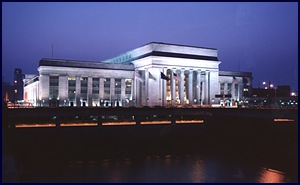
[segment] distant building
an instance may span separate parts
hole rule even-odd
[[[14,102],[15,99],[14,94],[14,86],[7,82],[2,82],[2,100],[4,100],[6,102]]]
[[[23,93],[24,89],[23,80],[24,75],[22,74],[22,70],[19,68],[15,68],[14,73],[14,81],[12,85],[10,83],[6,82],[2,82],[2,98],[4,101],[14,103],[18,101],[22,101],[23,99]]]
[[[276,91],[276,96],[281,97],[290,97],[291,95],[291,90],[290,86],[286,85],[287,86],[278,86],[277,90]]]
[[[290,86],[286,85],[284,86],[278,86],[277,88],[273,88],[267,87],[266,89],[264,88],[253,88],[253,95],[251,99],[249,99],[249,101],[251,105],[255,105],[263,107],[274,107],[272,106],[281,107],[298,107],[298,96],[292,96],[291,93]]]
[[[24,88],[24,98],[35,106],[177,106],[210,105],[221,105],[234,106],[252,93],[252,73],[246,72],[218,71],[220,62],[218,58],[217,49],[154,42],[150,43],[102,62],[92,62],[57,59],[40,59],[38,70],[38,75],[25,81]]]
[[[243,72],[223,71],[219,71],[220,91],[220,95],[219,95],[223,101],[222,104],[226,106],[227,105],[232,105],[237,101],[242,102],[248,97],[252,97],[252,73],[250,72]]]

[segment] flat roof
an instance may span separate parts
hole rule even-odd
[[[129,65],[119,64],[114,64],[102,62],[88,61],[71,60],[59,59],[54,59],[44,58],[40,60],[39,65],[40,66],[47,66],[66,67],[87,68],[96,69],[105,69],[124,70],[134,70],[134,68],[133,64]]]
[[[156,44],[172,45],[174,46],[189,47],[198,48],[205,49],[218,50],[216,48],[202,47],[196,46],[186,45],[178,44],[174,44],[162,42],[151,42],[142,46],[148,45],[153,43]]]
[[[248,72],[232,71],[219,71],[219,76],[230,76],[245,77],[252,77],[252,72]]]
[[[115,57],[105,60],[104,62],[110,63],[125,64],[129,64],[133,61],[136,60],[150,56],[158,56],[178,58],[194,59],[214,61],[219,61],[218,58],[217,53],[217,49],[192,46],[165,43],[161,42],[151,42],[135,49],[125,52]]]

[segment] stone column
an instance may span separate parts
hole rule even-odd
[[[235,93],[235,83],[233,81],[231,89],[232,98],[230,99],[234,99],[236,102]]]
[[[146,86],[145,76],[146,72],[145,74],[145,70],[141,70],[141,77],[143,80],[144,81],[140,83],[140,88],[138,90],[140,94],[140,98],[139,101],[140,99],[140,104],[141,106],[145,106],[146,105],[146,101],[147,97],[146,98],[145,84]]]
[[[76,79],[76,91],[75,91],[76,93],[75,98],[76,96],[76,106],[79,107],[81,106],[81,100],[80,102],[81,92],[81,83],[80,78],[82,78],[77,76]]]
[[[241,100],[242,96],[241,88],[241,84],[239,82],[238,85],[238,90],[237,88],[238,92],[238,98],[237,98],[239,102]]]
[[[125,80],[123,77],[121,80],[121,100],[122,106],[125,106],[125,101],[126,103],[125,98],[125,91],[126,85],[125,84]]]
[[[133,78],[131,82],[131,94],[129,100],[129,106],[134,106],[133,101],[131,100],[135,99],[134,93],[135,79]]]
[[[133,99],[133,106],[138,106],[139,92],[138,94],[139,84],[140,81],[136,78],[134,76],[134,87],[133,96],[134,94]],[[138,73],[138,71],[134,71],[137,73]]]
[[[204,80],[203,82],[202,80],[201,93],[201,105],[205,104],[205,79]],[[205,75],[204,77],[205,78]]]
[[[183,105],[184,105],[184,69],[181,69],[180,74],[179,90],[180,104]]]
[[[148,103],[149,99],[149,72],[147,68],[145,70],[145,91],[146,105],[147,107],[149,105],[149,101]]]
[[[166,84],[167,80],[161,79],[162,81],[162,106],[166,106]],[[166,72],[165,68],[162,68],[162,73],[166,76],[167,76],[166,73]]]
[[[68,77],[66,76],[59,76],[59,97],[58,95],[59,99],[59,105],[57,106],[67,106],[68,104],[67,105],[68,95]]]
[[[175,104],[176,98],[176,94],[175,91],[176,93],[175,88],[176,87],[175,84],[176,82],[174,78],[174,74],[176,71],[176,69],[173,70],[175,71],[171,70],[171,98],[172,106],[176,105]]]
[[[92,77],[88,77],[88,82],[87,86],[88,84],[87,91],[87,97],[88,105],[86,106],[92,106]]]
[[[110,96],[111,106],[115,106],[115,78],[110,78]]]
[[[193,70],[191,69],[187,72],[189,73],[188,76],[189,77],[188,82],[188,95],[189,105],[192,105],[193,103]]]
[[[210,78],[209,79],[210,73],[208,70],[206,70],[205,75],[205,104],[210,104],[210,91],[209,93],[210,89],[209,91],[210,86],[209,82]]]
[[[197,91],[197,95],[196,98],[197,96],[197,101],[199,105],[200,103],[200,99],[201,99],[200,95],[201,81],[201,70],[199,70],[201,69],[197,70],[197,87],[196,85],[197,88],[196,93]]]
[[[39,94],[40,92],[39,96],[41,99],[41,105],[44,106],[49,106],[49,75],[47,75],[41,74],[39,77],[39,91],[40,89]]]
[[[104,97],[104,78],[100,78],[99,83],[99,101],[100,105],[98,106],[103,106],[101,103],[104,103],[100,101],[102,100],[103,102]]]

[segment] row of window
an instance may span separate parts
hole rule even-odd
[[[221,95],[228,94],[232,94],[234,93],[234,96],[238,96],[238,84],[234,84],[234,91],[233,93],[232,90],[232,83],[227,83],[227,92],[225,92],[225,83],[221,83],[220,86],[220,93]]]
[[[59,76],[50,76],[49,83],[49,92],[50,98],[57,98],[59,93],[59,88],[58,90],[59,84]],[[68,77],[68,95],[69,99],[75,99],[76,87],[76,77]],[[80,77],[80,89],[81,97],[85,98],[87,97],[88,83],[88,78],[86,77]],[[96,95],[99,94],[100,90],[100,78],[92,78],[92,94]],[[110,95],[110,90],[111,82],[110,78],[105,78],[104,81],[104,95],[107,95],[106,96]],[[131,93],[132,79],[125,79],[125,93],[128,97]],[[119,78],[115,79],[115,95],[120,95],[121,93],[121,80],[122,79]]]

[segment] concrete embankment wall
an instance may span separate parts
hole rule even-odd
[[[297,144],[298,130],[298,114],[297,110],[289,109],[282,110],[268,109],[219,109],[217,108],[195,109],[139,108],[37,108],[33,109],[13,109],[7,110],[6,122],[10,127],[4,129],[9,139],[7,139],[18,151],[26,151],[30,150],[38,152],[45,151],[49,153],[55,151],[82,152],[86,150],[93,151],[113,151],[116,146],[144,150],[161,146],[159,150],[170,148],[183,147],[198,148],[199,143],[203,146],[211,147],[215,146],[238,147],[246,147],[260,145],[270,147],[276,147],[280,142],[284,147],[284,143]],[[59,122],[68,120],[77,116],[84,121],[88,121],[91,116],[101,116],[101,121],[95,121],[99,124],[95,126],[67,127],[62,127]],[[133,125],[102,125],[110,115],[120,118],[131,118],[137,123]],[[39,128],[14,128],[15,124],[24,123],[52,122],[56,125],[53,127]],[[139,123],[149,119],[152,120],[169,120],[171,124],[163,124],[143,125]],[[193,119],[203,120],[203,123],[197,124],[176,124],[176,120]],[[294,120],[287,122],[273,122],[277,118],[288,120]]]

